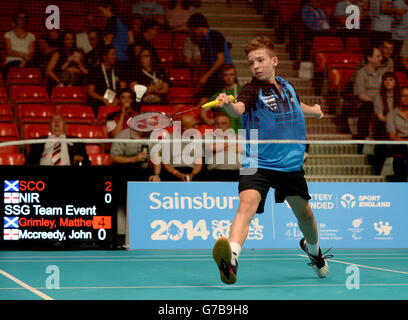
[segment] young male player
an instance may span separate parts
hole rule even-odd
[[[213,256],[219,268],[222,281],[228,284],[236,283],[237,275],[238,259],[244,242],[247,237],[250,223],[256,213],[263,213],[265,200],[270,187],[275,188],[275,201],[279,203],[286,200],[297,218],[299,227],[304,236],[300,243],[301,248],[308,254],[315,273],[320,277],[327,277],[329,268],[326,257],[322,254],[318,242],[318,232],[316,222],[312,210],[308,203],[310,198],[307,185],[302,167],[304,158],[305,144],[259,144],[257,154],[251,154],[249,145],[246,146],[246,154],[242,161],[242,171],[239,182],[239,206],[235,217],[231,226],[229,240],[223,237],[217,240],[213,249]],[[304,114],[312,115],[321,119],[323,115],[320,105],[308,106],[300,101],[292,85],[287,81],[275,75],[278,60],[272,41],[267,37],[257,37],[249,42],[245,48],[250,69],[253,75],[252,81],[244,86],[234,103],[229,96],[223,93],[216,98],[222,102],[218,107],[222,107],[233,117],[242,116],[242,128],[246,130],[246,134],[248,141],[250,136],[250,130],[257,130],[259,140],[274,139],[306,140],[306,134]]]

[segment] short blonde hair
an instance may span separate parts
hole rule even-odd
[[[276,54],[273,42],[272,42],[271,38],[270,38],[266,36],[258,36],[250,41],[245,47],[244,50],[247,56],[250,52],[260,49],[266,49],[270,51],[271,58],[272,57],[276,55]]]

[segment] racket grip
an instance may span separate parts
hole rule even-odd
[[[217,106],[221,103],[220,102],[219,100],[215,100],[210,102],[209,102],[201,106],[203,108],[209,108]],[[232,101],[236,100],[235,99],[232,95],[228,96],[231,97]]]

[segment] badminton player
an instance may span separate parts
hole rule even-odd
[[[322,253],[318,241],[318,232],[314,215],[308,203],[310,198],[307,185],[302,167],[304,158],[305,144],[259,144],[257,154],[251,154],[248,144],[246,148],[246,154],[242,161],[242,170],[239,182],[239,206],[231,226],[229,239],[222,237],[217,240],[213,249],[213,256],[220,270],[222,281],[228,284],[236,283],[238,262],[242,246],[247,237],[250,223],[256,213],[263,213],[265,200],[270,187],[275,188],[275,202],[280,203],[287,201],[298,221],[298,225],[304,236],[300,243],[301,248],[307,253],[311,261],[311,265],[318,276],[322,278],[327,277],[329,270],[327,259]],[[272,41],[267,37],[257,37],[249,42],[245,48],[248,59],[249,67],[253,76],[252,81],[244,86],[234,103],[228,95],[222,93],[217,98],[224,109],[233,117],[241,116],[243,128],[248,140],[250,130],[257,130],[259,140],[277,139],[306,140],[306,134],[304,114],[322,118],[323,114],[320,105],[308,106],[300,101],[292,85],[284,79],[275,75],[278,60]],[[252,170],[252,174],[244,174],[247,170]]]

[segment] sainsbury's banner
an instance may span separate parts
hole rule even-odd
[[[238,183],[193,182],[189,183],[173,182],[150,183],[144,182],[128,182],[128,193],[129,236],[131,249],[173,249],[212,248],[215,240],[221,236],[229,237],[229,230],[239,204],[238,191]],[[309,203],[314,212],[319,230],[319,240],[323,248],[331,247],[344,248],[406,248],[408,244],[408,213],[404,199],[408,194],[408,184],[400,183],[309,183],[309,192],[312,198]],[[297,222],[287,202],[280,204],[274,203],[274,190],[271,189],[266,200],[264,213],[255,215],[251,223],[245,248],[297,248],[302,235]]]

